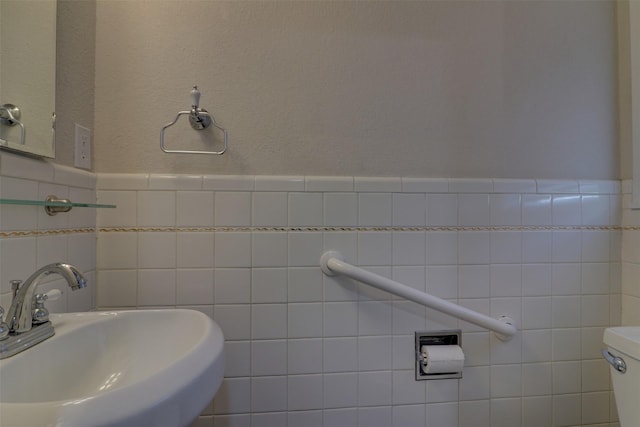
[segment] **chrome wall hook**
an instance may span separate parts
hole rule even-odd
[[[201,93],[195,84],[191,91],[192,105],[190,111],[180,111],[172,122],[167,124],[161,129],[160,142],[160,146],[163,152],[167,153],[190,154],[207,154],[222,155],[226,150],[228,146],[228,134],[226,129],[217,124],[214,117],[205,109],[199,107],[199,102]],[[219,151],[187,150],[176,150],[166,148],[164,138],[165,130],[175,124],[182,115],[188,115],[190,125],[195,130],[201,131],[212,126],[223,132],[224,147]]]

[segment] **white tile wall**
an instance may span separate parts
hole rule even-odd
[[[7,305],[9,279],[25,278],[41,264],[62,257],[79,265],[89,276],[91,293],[67,293],[54,310],[158,306],[195,308],[211,315],[225,331],[227,356],[226,377],[216,399],[193,426],[430,426],[616,426],[616,416],[606,366],[599,357],[603,328],[614,324],[640,322],[640,290],[632,279],[640,269],[639,233],[633,229],[618,230],[617,225],[640,226],[640,217],[626,208],[622,211],[619,181],[496,180],[351,177],[282,177],[101,174],[96,181],[92,174],[1,154],[0,198],[37,197],[49,190],[84,201],[99,200],[119,207],[50,218],[31,207],[0,206],[0,302]],[[502,343],[486,331],[348,280],[323,276],[317,267],[319,256],[325,249],[338,249],[354,264],[488,314],[510,313],[521,330],[511,342]],[[463,379],[420,382],[413,381],[413,332],[424,328],[462,327],[466,362]],[[74,230],[97,227],[98,233]],[[58,286],[55,280],[42,286]],[[18,236],[11,231],[28,231]]]
[[[616,249],[616,245],[629,245],[617,227],[620,183],[604,181],[498,180],[344,177],[202,177],[202,187],[193,184],[198,178],[146,177],[158,187],[140,185],[145,177],[112,177],[107,174],[98,178],[99,200],[124,206],[122,216],[99,212],[98,258],[100,282],[99,307],[158,305],[187,306],[210,312],[226,333],[228,358],[226,380],[211,409],[198,422],[226,425],[425,426],[547,426],[616,424],[607,371],[598,354],[604,327],[620,322],[621,311],[634,300],[619,303],[621,288],[640,301],[640,292],[627,283],[620,286],[620,259],[634,248]],[[327,249],[339,249],[349,261],[396,280],[491,315],[507,313],[517,321],[521,333],[505,344],[486,331],[354,282],[322,275],[317,266],[320,254]],[[418,382],[413,380],[413,332],[417,330],[462,327],[466,364],[462,380]],[[163,272],[176,271],[156,281],[151,278]],[[628,273],[635,264],[623,265]]]

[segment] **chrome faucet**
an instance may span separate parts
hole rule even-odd
[[[35,291],[42,278],[51,274],[57,274],[61,276],[65,279],[72,290],[75,290],[86,287],[86,281],[80,271],[75,267],[69,264],[61,263],[55,263],[44,266],[35,272],[18,287],[16,281],[14,287],[14,297],[11,305],[7,312],[5,319],[9,329],[9,334],[19,334],[27,332],[32,329],[33,316],[32,311]]]

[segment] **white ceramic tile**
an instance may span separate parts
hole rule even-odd
[[[292,232],[288,234],[288,247],[289,253],[288,258],[290,266],[317,266],[322,253],[323,245],[323,238],[320,233],[306,232]]]
[[[229,379],[224,379],[216,395],[216,399],[214,400],[213,411],[216,414],[229,414],[236,413],[240,414],[249,411],[250,393],[250,381],[246,378],[227,378]]]
[[[38,208],[30,206],[8,205],[0,205],[0,226],[3,231],[22,230],[37,229],[38,210],[43,208]],[[19,179],[7,177],[0,177],[0,197],[8,199],[29,199],[34,200],[39,199],[38,188],[37,182],[23,179]]]
[[[138,270],[138,306],[171,306],[176,304],[176,274],[175,270],[157,269],[159,270]]]
[[[97,241],[97,267],[100,269],[129,269],[136,268],[138,264],[137,233],[117,232],[111,232],[107,233],[99,233]]]
[[[229,232],[227,233],[218,233],[215,237],[214,262],[216,267],[251,267],[251,233]]]
[[[179,227],[187,227],[191,226],[196,227],[209,227],[214,225],[214,193],[207,191],[178,191],[176,195],[176,225]]]
[[[390,335],[392,328],[392,307],[388,302],[374,301],[365,301],[359,302],[358,311],[358,321],[359,335]]]
[[[457,194],[426,194],[426,225],[431,226],[454,226],[458,225],[458,198]]]
[[[556,328],[552,330],[552,360],[557,361],[579,361],[580,357],[580,341],[581,337],[579,328]]]
[[[485,298],[491,295],[491,268],[487,265],[462,265],[458,267],[458,296],[461,298]]]
[[[287,306],[283,304],[254,304],[251,308],[251,317],[252,339],[275,339],[287,337]]]
[[[397,370],[393,372],[392,378],[393,396],[393,405],[400,405],[423,404],[426,399],[426,381],[415,381],[415,370]],[[424,414],[424,407],[422,407],[423,411]]]
[[[568,225],[577,225],[581,224],[581,196],[577,195],[554,195],[552,198],[552,217],[553,225],[559,226]]]
[[[96,266],[96,236],[94,233],[68,234],[67,245],[67,261],[77,267],[84,272],[95,270]]]
[[[215,426],[234,427],[247,427],[251,421],[250,415],[246,414],[231,414],[227,415],[213,415],[213,423]]]
[[[223,332],[226,340],[246,340],[251,338],[251,325],[252,311],[250,305],[240,304],[235,305],[215,305],[214,318],[215,322],[219,325]]]
[[[608,425],[610,409],[610,401],[608,392],[599,392],[595,393],[586,393],[582,394],[582,405],[581,403],[582,410],[581,417],[582,421],[585,425],[588,424],[596,425],[598,423]]]
[[[323,411],[324,421],[324,427],[337,426],[349,426],[358,427],[358,411],[354,404],[354,407],[337,409],[327,409]],[[325,391],[329,387],[325,382]],[[325,396],[325,407],[327,400]],[[336,375],[343,375],[341,374],[333,374]]]
[[[100,270],[98,274],[97,303],[97,308],[126,307],[132,307],[136,306],[137,300],[137,274],[136,270]]]
[[[288,194],[288,226],[319,226],[323,225],[323,193],[307,193],[297,192]]]
[[[253,268],[251,276],[252,286],[251,291],[252,303],[275,303],[287,301],[287,268]]]
[[[552,233],[544,231],[522,231],[522,261],[526,263],[543,263],[551,261],[552,245]]]
[[[426,259],[427,265],[454,265],[458,263],[458,232],[454,231],[444,231],[442,232],[430,232],[426,234]]]
[[[579,264],[571,263],[565,263],[561,264],[552,264],[552,295],[578,295],[581,291],[581,273]]]
[[[551,297],[526,297],[522,298],[522,321],[521,325],[522,329],[546,329],[551,327]]]
[[[521,208],[521,194],[490,194],[490,224],[496,226],[516,226],[520,225],[522,221]]]
[[[251,193],[247,192],[216,192],[214,198],[214,222],[216,226],[251,226]]]
[[[356,193],[345,193],[324,193],[324,205],[323,209],[324,225],[329,226],[356,226],[358,223],[358,198]]]
[[[449,180],[449,192],[454,193],[489,193],[493,191],[493,181],[490,179],[472,179],[458,178],[454,178]]]
[[[551,363],[528,363],[522,365],[522,396],[535,396],[548,395],[552,393],[552,367]]]
[[[360,372],[358,375],[358,406],[377,406],[388,405],[392,403],[392,371],[372,371],[370,372]]]
[[[213,269],[177,269],[177,276],[176,303],[180,305],[205,304],[214,304],[214,296],[213,279],[214,281]]]
[[[507,263],[518,264],[522,262],[522,249],[523,245],[522,238],[522,233],[519,231],[491,231],[491,263]]]
[[[360,406],[358,409],[358,427],[387,427],[392,425],[392,410],[391,406],[365,407]]]
[[[102,190],[97,193],[97,203],[104,204],[112,204],[118,206],[114,209],[96,209],[97,223],[98,227],[135,227],[137,224],[137,192],[133,191],[114,191]]]
[[[522,408],[523,416],[522,427],[529,427],[550,426],[552,422],[552,396],[538,396],[536,397],[526,397],[522,399]]]
[[[328,302],[324,304],[323,328],[325,337],[357,336],[357,320],[358,307],[356,302]]]
[[[425,249],[426,251],[425,233],[421,232],[392,232],[392,239],[393,255],[392,259],[393,265],[424,265],[426,257]]]
[[[392,364],[393,356],[392,352],[393,346],[393,341],[391,336],[361,336],[357,338],[358,348],[358,371],[375,371],[388,370],[392,368]]]
[[[176,233],[168,232],[140,232],[138,235],[138,268],[175,268],[177,264],[177,256]]]
[[[521,398],[501,398],[499,399],[492,399],[491,404],[491,418],[493,427],[510,427],[520,424],[522,419],[521,410]]]
[[[444,193],[448,192],[449,183],[448,179],[436,178],[420,178],[402,177],[402,191],[412,193]]]
[[[305,410],[301,411],[289,411],[287,414],[287,424],[293,426],[323,427],[323,411],[319,410]]]
[[[304,191],[305,182],[303,176],[255,176],[255,191]]]
[[[470,231],[468,232],[460,232],[458,235],[458,262],[461,264],[486,264],[490,262],[491,248],[490,240],[491,233],[482,231]]]
[[[549,193],[553,194],[566,193],[578,193],[579,191],[578,181],[570,180],[555,180],[537,179],[537,193]]]
[[[354,191],[354,178],[350,176],[305,176],[305,190],[309,192],[315,192]]]
[[[551,360],[552,352],[552,335],[550,329],[545,329],[541,330],[522,330],[522,361],[526,363],[545,362]]]
[[[599,359],[601,355],[602,339],[604,333],[605,327],[583,327],[581,333],[581,355],[583,359]]]
[[[175,209],[175,191],[139,191],[137,202],[138,225],[146,227],[162,227],[175,226],[176,222]]]
[[[462,306],[486,315],[491,316],[491,301],[488,297],[486,298],[473,298],[467,299],[459,298],[458,303]],[[464,332],[480,332],[485,330],[480,327],[464,321],[460,321],[460,328]],[[448,316],[444,315],[448,318],[452,318],[452,316]]]
[[[552,262],[579,262],[581,259],[581,233],[577,231],[556,230],[552,232]]]
[[[323,234],[323,251],[331,250],[340,252],[345,259],[356,260],[358,259],[358,233],[349,231],[325,231]]]
[[[426,420],[426,408],[424,404],[415,404],[413,405],[398,405],[393,407],[392,413],[393,425],[411,427],[420,427],[425,426]]]
[[[358,195],[358,226],[392,226],[392,197],[390,193],[362,193]]]
[[[288,340],[286,361],[287,361],[287,371],[290,375],[319,373],[323,373],[323,340],[318,337],[313,339],[292,339]]]
[[[522,267],[522,292],[523,296],[538,296],[551,295],[552,291],[552,267],[548,264],[524,264]]]
[[[150,190],[198,190],[202,189],[202,176],[196,175],[182,175],[160,174],[150,174],[148,184]]]
[[[286,226],[288,222],[288,210],[287,193],[283,192],[256,192],[252,194],[252,226]]]
[[[554,394],[575,393],[580,392],[581,386],[581,363],[578,361],[572,361],[568,362],[554,362],[552,365],[552,385]]]
[[[426,381],[426,401],[429,403],[456,402],[457,405],[458,395],[458,385],[459,381],[456,379],[444,379],[436,381]],[[432,409],[430,405],[426,410]]]
[[[522,293],[522,270],[520,264],[493,264],[491,267],[491,297],[509,297],[520,296]]]
[[[535,180],[523,179],[493,179],[493,193],[535,193],[537,189]]]
[[[581,263],[582,293],[585,294],[605,294],[609,293],[611,272],[609,263],[600,262],[602,263]]]
[[[459,422],[458,419],[458,402],[450,402],[448,403],[435,403],[427,405],[426,414],[426,425],[429,426],[452,427],[458,427]]]
[[[490,225],[490,215],[489,194],[458,194],[458,225],[463,226],[486,226]]]
[[[350,301],[356,301],[359,299],[357,282],[353,281],[344,280],[344,278],[339,276],[331,277],[332,276],[323,275],[323,280],[324,300],[329,302]]]
[[[288,302],[309,302],[322,301],[323,296],[322,277],[322,272],[316,267],[291,267],[288,272]]]
[[[287,340],[254,340],[251,345],[251,372],[252,376],[283,375],[287,373]]]
[[[458,294],[458,275],[457,266],[428,266],[426,269],[426,291],[435,296],[446,299],[457,298]]]
[[[96,209],[90,208],[76,208],[67,213],[70,228],[95,228],[96,225]],[[71,187],[69,190],[69,199],[78,203],[96,203],[96,197],[95,190]],[[102,210],[102,208],[97,210]]]
[[[426,225],[426,198],[424,194],[402,193],[394,193],[392,196],[392,224],[395,226],[413,226],[413,227]]]
[[[353,372],[358,370],[358,349],[357,340],[349,337],[345,338],[325,338],[323,341],[323,370],[325,373],[340,372]]]
[[[287,248],[288,242],[287,233],[265,232],[252,233],[252,265],[255,267],[275,267],[287,265]]]
[[[391,337],[360,337],[360,339],[367,338],[391,338],[393,345],[391,351],[391,361],[392,369],[413,369],[415,366],[415,339],[413,335],[396,335]],[[382,353],[382,356],[386,357],[386,353]]]
[[[53,181],[57,184],[72,186],[87,189],[95,189],[97,179],[95,174],[90,172],[58,164],[54,164],[54,177]]]
[[[210,232],[185,232],[181,233],[177,233],[177,268],[209,268],[213,267],[214,254],[214,234]]]
[[[245,304],[250,302],[251,296],[251,273],[250,269],[244,268],[216,268],[214,274],[214,292],[216,304]]]
[[[324,408],[340,408],[357,407],[357,402],[358,378],[357,373],[336,373],[324,375]],[[338,426],[346,424],[324,424],[328,426],[331,425]]]
[[[486,366],[484,367],[465,367],[463,376],[459,385],[459,398],[461,401],[468,400],[486,399],[490,397],[491,389],[491,368]]]
[[[135,174],[113,173],[98,173],[96,187],[100,190],[144,190],[148,188],[148,174]]]
[[[469,333],[465,333],[463,339],[463,347],[465,355],[465,366],[485,366],[491,364],[491,349],[490,332],[471,332]],[[431,396],[429,401],[436,401],[441,402],[445,400]],[[447,399],[450,400],[458,400],[456,399]],[[457,392],[457,387],[455,389]]]
[[[533,226],[552,225],[551,195],[538,195],[524,194],[522,197],[522,225],[527,226]]]
[[[288,328],[288,336],[291,338],[309,338],[322,337],[323,333],[323,309],[321,303],[290,303],[288,306],[287,316]]]
[[[552,299],[552,327],[557,328],[564,328],[577,327],[581,326],[581,300],[579,296],[554,296]],[[587,325],[591,327],[595,325]]]
[[[606,225],[610,225],[610,197],[607,195],[581,195],[581,213],[582,225],[591,226]]]
[[[399,192],[402,188],[402,183],[400,178],[394,177],[355,177],[354,181],[355,187],[355,191],[360,192]]]
[[[582,403],[579,394],[562,394],[553,396],[553,426],[568,426],[581,425],[582,413]]]
[[[36,239],[36,258],[38,267],[44,266],[49,264],[68,260],[67,249],[68,244],[66,235],[54,235],[52,236],[38,236]]]
[[[323,404],[323,375],[296,375],[294,376],[288,376],[287,386],[288,396],[288,407],[289,411],[305,410],[322,408]]]
[[[581,258],[582,262],[608,262],[610,259],[610,234],[608,231],[592,230],[583,230],[581,233],[581,246],[582,244],[581,253]]]
[[[582,375],[581,373],[582,385],[582,391],[587,392],[608,391],[610,388],[609,382],[610,378],[610,365],[603,359],[598,359],[594,360],[583,360],[581,363]]]
[[[491,361],[492,365],[505,364],[517,364],[521,362],[522,358],[522,336],[517,334],[508,341],[502,341],[494,334],[490,334],[491,352]],[[499,318],[504,315],[514,319],[514,325],[519,329],[521,313],[520,315],[519,298],[508,299],[496,299],[492,300],[492,304],[490,316],[494,318]],[[497,304],[493,303],[497,300]]]
[[[409,333],[412,331],[422,330],[426,329],[425,308],[423,305],[408,301],[399,300],[392,303],[392,333],[397,334],[404,334]]]
[[[246,175],[205,175],[203,178],[203,190],[230,191],[252,191],[254,188],[254,184],[255,180],[254,176]]]
[[[287,422],[287,412],[271,412],[267,413],[251,413],[251,427],[264,427],[285,426]]]
[[[367,266],[370,265],[390,265],[392,261],[392,233],[384,232],[358,232],[358,264]]]
[[[581,319],[581,326],[608,326],[610,317],[609,300],[609,295],[585,295],[581,297],[581,310],[582,314]]]

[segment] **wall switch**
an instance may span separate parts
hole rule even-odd
[[[87,169],[91,170],[91,130],[75,123],[75,148],[74,165],[79,168]]]

